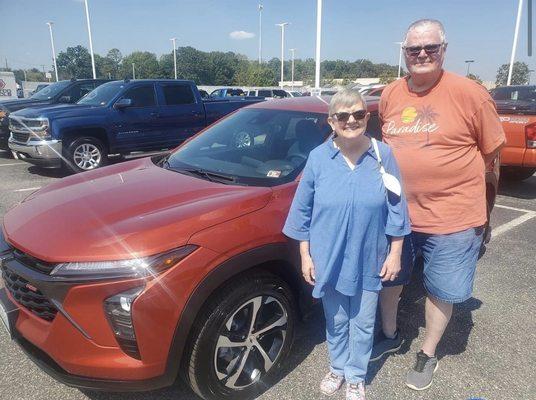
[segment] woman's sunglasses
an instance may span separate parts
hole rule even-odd
[[[334,116],[338,122],[345,123],[349,120],[351,114],[356,121],[364,119],[367,114],[367,110],[359,110],[352,113],[344,112],[340,112],[332,114],[332,116]]]
[[[404,47],[405,52],[409,56],[416,57],[422,52],[420,51],[424,50],[428,56],[429,55],[437,54],[443,45],[443,43],[439,43],[441,44],[431,44],[423,46],[416,46]]]

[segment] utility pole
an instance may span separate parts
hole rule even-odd
[[[292,48],[288,50],[291,52],[291,85],[292,91],[294,88],[294,68],[295,52],[296,48]]]
[[[259,16],[259,42],[258,57],[258,61],[260,65],[262,62],[262,16],[263,6],[262,4],[258,4]]]
[[[281,78],[280,87],[283,88],[284,76],[284,37],[285,27],[290,24],[287,22],[283,22],[275,25],[281,27]]]
[[[321,31],[322,9],[322,0],[317,0],[317,21],[316,44],[316,52],[315,75],[315,89],[320,90],[320,58],[321,36]]]
[[[133,79],[136,79],[135,74],[135,63],[132,63],[132,71]]]
[[[176,51],[176,39],[175,37],[170,39],[172,41],[173,45],[173,53],[174,67],[174,71],[175,81],[177,78],[177,68]]]
[[[511,83],[511,81],[516,50],[520,23],[521,15],[522,14],[523,0],[519,0],[518,7],[518,11],[516,21],[513,44],[512,49],[509,69],[507,81],[507,82],[508,87]]]
[[[402,46],[403,42],[396,42],[394,43],[399,45],[399,55],[398,70],[398,74],[397,78],[400,78],[401,76],[401,71],[402,53]]]
[[[89,37],[90,53],[91,57],[92,67],[93,79],[96,79],[96,72],[94,55],[92,42],[92,38],[90,20],[88,5],[87,0],[84,0],[86,16],[88,33]]]
[[[46,24],[48,25],[50,33],[51,44],[52,50],[53,59],[56,82],[58,82],[59,81],[58,76],[58,71],[57,67],[55,49],[53,36],[52,29],[53,22],[47,22]]]

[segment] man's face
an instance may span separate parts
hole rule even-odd
[[[447,45],[442,43],[438,28],[434,26],[424,26],[415,28],[408,32],[404,50],[406,65],[411,75],[430,74],[435,72],[441,70]],[[441,44],[439,48],[432,46]],[[423,48],[427,46],[428,52]],[[418,51],[421,46],[423,49]]]

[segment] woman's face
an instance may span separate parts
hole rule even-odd
[[[334,132],[339,136],[348,139],[356,138],[364,134],[366,130],[367,123],[369,119],[370,115],[366,110],[363,103],[359,102],[352,106],[342,106],[337,108],[335,112],[327,119]]]

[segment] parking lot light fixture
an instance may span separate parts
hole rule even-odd
[[[401,76],[401,71],[402,53],[402,48],[403,42],[393,42],[398,45],[399,45],[399,54],[398,69],[398,73],[397,78],[399,79]]]
[[[53,59],[54,67],[56,82],[58,82],[58,71],[57,67],[55,49],[53,36],[52,29],[53,22],[47,22],[46,24],[48,25],[50,34],[51,43]]]
[[[93,79],[97,78],[96,74],[95,61],[92,42],[91,26],[90,21],[89,10],[87,0],[84,0],[86,16],[88,33],[89,39],[90,53],[91,57],[92,67]]]
[[[258,57],[258,61],[260,65],[262,62],[262,17],[263,5],[259,3],[258,5],[259,15],[259,42]]]
[[[133,79],[136,79],[135,74],[135,63],[132,63],[132,73]]]
[[[507,86],[511,85],[511,81],[516,50],[521,17],[523,4],[523,0],[519,0],[518,7],[518,11],[516,21],[513,44],[512,49],[509,69],[507,81]]]
[[[292,91],[294,88],[294,68],[295,52],[296,48],[292,48],[288,50],[291,52],[291,85]]]
[[[174,73],[175,81],[177,78],[177,69],[176,52],[176,37],[169,39],[172,41],[173,45],[173,50],[174,68]]]
[[[284,78],[284,39],[285,27],[291,23],[285,22],[281,23],[275,25],[281,27],[281,68],[280,87],[283,88]]]
[[[320,90],[320,57],[321,35],[321,29],[322,7],[322,0],[317,0],[317,21],[316,44],[316,53],[315,76],[315,89]]]
[[[467,65],[467,69],[466,76],[470,76],[469,75],[470,64],[474,62],[476,60],[465,60],[465,62]]]

